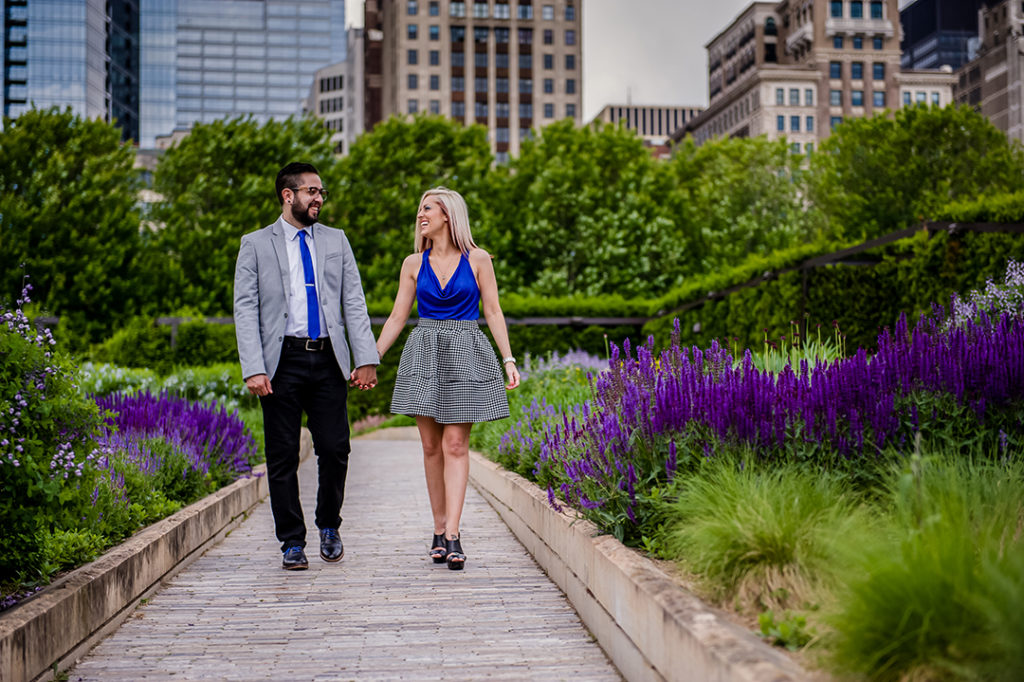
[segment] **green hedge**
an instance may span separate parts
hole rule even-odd
[[[647,323],[642,330],[667,343],[675,318],[679,317],[682,344],[705,347],[714,339],[735,339],[739,347],[760,348],[767,333],[770,340],[791,332],[791,322],[807,322],[812,332],[818,324],[827,326],[836,320],[847,337],[847,348],[874,348],[880,328],[894,324],[902,311],[913,317],[936,303],[947,305],[950,295],[984,287],[986,279],[1002,277],[1009,259],[1024,260],[1024,240],[1018,234],[969,232],[936,233],[929,237],[924,229],[917,235],[859,254],[858,262],[875,262],[875,266],[838,264],[793,271],[678,314],[669,312]],[[754,264],[741,266],[727,273],[713,274],[689,284],[686,291],[676,292],[674,298],[664,297],[678,305],[701,295],[749,281],[770,259],[757,259]],[[801,248],[778,254],[774,264],[789,268],[807,258],[798,258]],[[805,276],[807,296],[803,296]]]

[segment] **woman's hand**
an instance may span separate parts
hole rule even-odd
[[[508,380],[505,386],[507,390],[511,390],[520,385],[520,375],[515,363],[513,361],[505,362],[505,369]]]

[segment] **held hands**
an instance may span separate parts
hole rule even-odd
[[[350,385],[365,391],[374,388],[377,384],[376,365],[365,365],[355,369],[351,376]]]
[[[508,381],[505,386],[507,390],[511,390],[520,385],[520,375],[518,370],[514,361],[504,362],[505,371],[507,375]]]
[[[245,381],[247,388],[251,394],[260,397],[268,395],[272,393],[271,382],[266,374],[258,374],[248,377]]]

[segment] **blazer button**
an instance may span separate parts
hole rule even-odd
[[[284,313],[284,317],[287,318],[288,318],[288,313],[286,313],[288,312]]]

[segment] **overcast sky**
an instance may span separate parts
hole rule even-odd
[[[582,0],[583,42],[583,119],[588,122],[607,104],[625,104],[706,106],[708,101],[706,43],[723,30],[750,4],[750,0]],[[348,24],[362,26],[362,0],[347,0]],[[910,0],[901,0],[900,7],[909,4]]]

